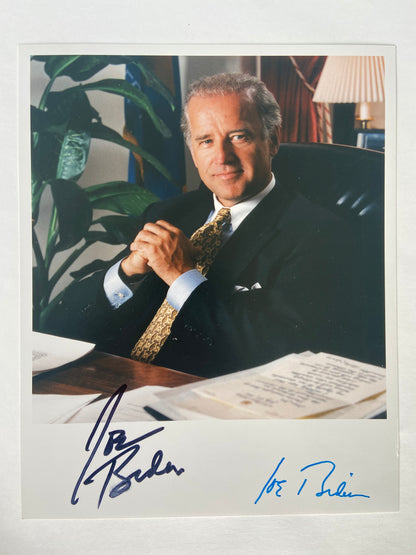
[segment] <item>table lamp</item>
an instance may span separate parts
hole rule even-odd
[[[384,83],[385,69],[383,56],[328,56],[314,94],[313,101],[323,103],[359,103],[359,114],[357,118],[362,129],[367,129],[371,116],[369,102],[382,102],[384,98]]]

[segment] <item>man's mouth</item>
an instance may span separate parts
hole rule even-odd
[[[214,173],[214,177],[215,177],[227,180],[228,179],[232,179],[239,175],[243,173],[243,170],[240,169],[236,170],[229,170],[221,171]]]

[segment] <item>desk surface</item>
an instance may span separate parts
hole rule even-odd
[[[44,393],[63,394],[89,394],[93,393],[112,394],[122,385],[126,384],[128,390],[148,385],[159,385],[169,387],[174,387],[203,380],[203,378],[150,364],[140,362],[125,358],[96,351],[73,363],[33,376],[33,393],[40,394]]]

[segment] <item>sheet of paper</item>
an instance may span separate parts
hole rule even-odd
[[[328,413],[319,415],[319,419],[347,419],[374,418],[386,410],[386,405],[387,397],[385,392],[373,398],[367,399],[355,404],[332,411]]]
[[[155,394],[165,390],[166,388],[162,386],[144,386],[144,387],[132,390],[125,393],[118,407],[117,412],[113,418],[113,422],[154,421],[154,417],[144,410],[144,406],[153,403],[157,398]],[[96,422],[108,399],[100,399],[100,400],[83,407],[75,412],[64,421],[67,423],[91,423]]]
[[[97,397],[97,394],[83,395],[69,395],[47,394],[34,394],[32,397],[32,411],[33,421],[40,424],[44,424],[61,423],[66,420],[68,416],[79,410]]]
[[[318,353],[314,357],[299,361],[299,369],[292,371],[290,367],[286,366],[287,370],[277,373],[290,383],[294,383],[296,387],[305,388],[311,386],[314,392],[321,393],[331,398],[336,399],[344,403],[352,404],[386,390],[386,369],[325,353]],[[273,372],[269,372],[265,375],[273,375]]]
[[[78,359],[92,351],[95,345],[91,343],[80,341],[70,339],[51,335],[37,332],[32,332],[32,372],[35,374],[58,367]]]

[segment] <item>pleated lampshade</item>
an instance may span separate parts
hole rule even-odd
[[[383,56],[328,56],[314,94],[313,102],[340,103],[375,102],[384,101],[384,78],[385,72]]]
[[[359,119],[363,121],[370,119],[368,102],[382,102],[384,98],[384,85],[385,69],[383,56],[328,56],[323,69],[313,97],[313,102],[332,103],[360,103],[360,115]]]

